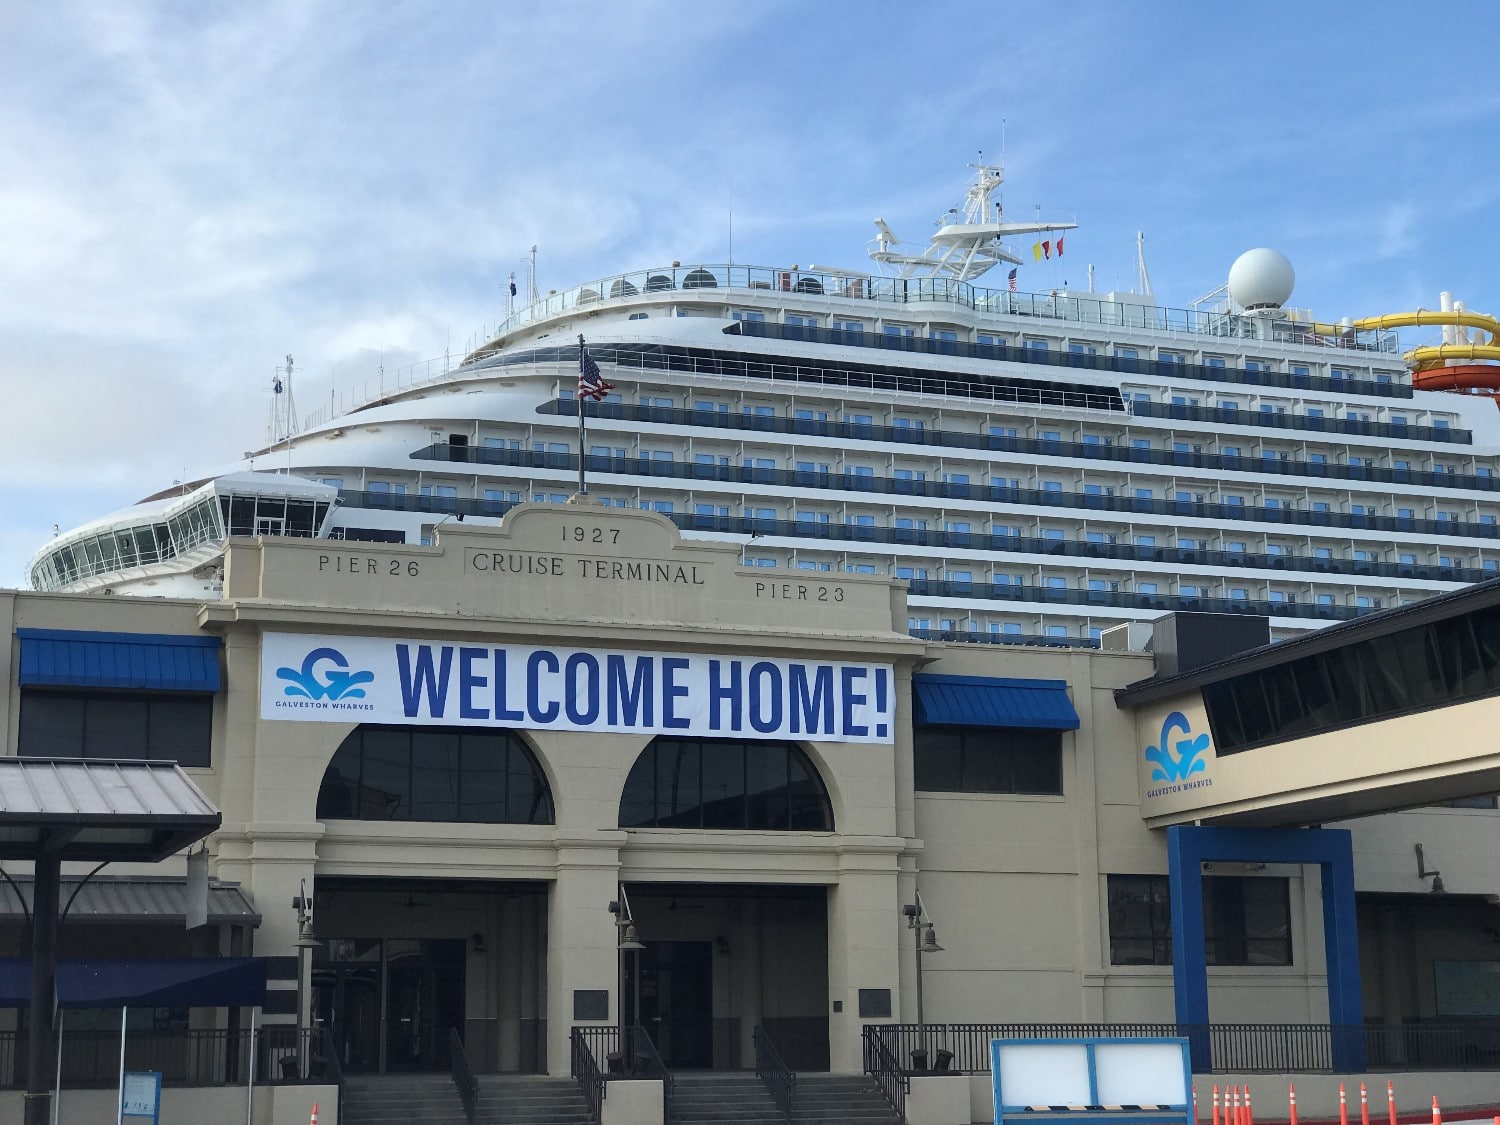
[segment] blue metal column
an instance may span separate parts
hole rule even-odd
[[[1172,827],[1167,830],[1175,1013],[1178,1034],[1189,1039],[1192,1068],[1196,1072],[1206,1072],[1212,1068],[1209,1032],[1209,1006],[1201,863],[1195,843],[1197,833],[1204,830],[1187,827]]]
[[[1359,1071],[1365,1068],[1362,997],[1359,964],[1351,832],[1333,829],[1247,829],[1176,826],[1167,829],[1170,892],[1172,900],[1173,954],[1175,1005],[1179,1033],[1190,1039],[1193,1069],[1200,1072],[1210,1069],[1212,1064],[1208,1033],[1209,1012],[1203,913],[1202,864],[1209,861],[1319,865],[1321,873],[1325,946],[1328,974],[1329,1023],[1333,1026],[1332,1060],[1335,1071]]]

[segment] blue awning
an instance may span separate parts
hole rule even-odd
[[[1057,680],[975,677],[926,674],[912,676],[914,695],[914,721],[917,726],[949,725],[1060,730],[1079,729],[1080,719],[1068,695],[1066,681]]]
[[[56,989],[60,1006],[68,1008],[171,1007],[219,1007],[264,1006],[268,970],[265,958],[210,958],[58,960],[56,968]],[[27,1007],[30,1002],[31,963],[29,959],[0,958],[0,1008]]]
[[[20,686],[55,686],[195,692],[217,692],[221,686],[218,657],[219,638],[209,636],[123,633],[18,628],[21,647]]]

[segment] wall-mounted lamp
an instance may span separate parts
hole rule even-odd
[[[1425,859],[1423,846],[1418,842],[1415,847],[1419,878],[1432,878],[1430,893],[1441,894],[1446,892],[1439,870],[1428,870],[1425,866]]]

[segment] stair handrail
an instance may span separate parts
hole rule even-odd
[[[886,1038],[887,1027],[880,1025],[866,1025],[862,1032],[864,1069],[874,1079],[882,1093],[904,1121],[905,1117],[905,1100],[910,1084],[909,1075],[903,1070],[896,1050]]]
[[[456,1027],[450,1026],[448,1030],[451,1073],[467,1118],[471,1125],[475,1122],[476,1108],[479,1092],[477,1079],[467,1059],[462,1040]]]
[[[597,1125],[601,1122],[602,1103],[607,1093],[607,1079],[587,1041],[582,1027],[573,1027],[570,1034],[572,1076],[577,1081],[584,1096],[592,1122]]]
[[[343,1103],[346,1090],[346,1078],[339,1052],[339,1045],[331,1028],[320,1024],[318,1041],[322,1060],[324,1061],[326,1078],[331,1080],[337,1089],[336,1107],[342,1120]]]
[[[789,1124],[793,1113],[797,1090],[797,1076],[785,1063],[770,1037],[763,1027],[757,1025],[753,1031],[756,1074],[761,1078],[781,1113],[783,1121]]]
[[[663,1123],[667,1125],[671,1122],[671,1097],[673,1089],[673,1077],[663,1061],[650,1035],[644,1027],[636,1025],[627,1029],[630,1047],[629,1057],[631,1064],[630,1069],[632,1074],[649,1078],[659,1078],[663,1086]]]

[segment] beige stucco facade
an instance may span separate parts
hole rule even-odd
[[[568,1072],[570,1028],[618,1019],[623,990],[616,918],[605,907],[629,887],[642,936],[711,946],[712,1065],[748,1066],[752,1028],[778,1021],[790,1034],[822,1036],[833,1071],[861,1070],[860,1033],[865,1023],[914,1021],[918,964],[902,909],[920,894],[945,950],[923,957],[926,1017],[930,1022],[1123,1022],[1173,1019],[1171,967],[1110,965],[1107,876],[1166,873],[1162,825],[1185,819],[1207,792],[1224,809],[1255,800],[1307,754],[1293,743],[1268,774],[1260,754],[1209,762],[1212,787],[1156,798],[1142,749],[1157,739],[1166,712],[1201,707],[1191,698],[1133,713],[1116,705],[1114,692],[1153,673],[1149,654],[925,642],[908,636],[901,584],[853,575],[743,569],[736,548],[686,540],[662,517],[579,504],[520,506],[498,529],[443,522],[433,548],[287,539],[231,540],[226,550],[223,598],[205,603],[82,595],[0,593],[3,627],[221,636],[224,685],[214,704],[212,766],[189,771],[224,815],[211,844],[213,875],[246,888],[262,916],[253,952],[284,959],[297,952],[298,918],[290,903],[305,885],[318,899],[318,937],[462,943],[463,1027],[486,1069]],[[750,831],[619,827],[622,790],[651,733],[514,727],[544,774],[556,814],[548,825],[318,819],[318,794],[331,758],[357,722],[267,719],[263,640],[273,634],[711,655],[727,660],[861,661],[893,669],[892,724],[883,740],[796,739],[828,791],[833,831]],[[914,782],[911,676],[914,672],[1064,681],[1081,726],[1063,735],[1061,795],[918,792]],[[1413,834],[1455,872],[1449,890],[1491,895],[1500,817],[1445,810],[1369,819],[1355,826],[1359,888],[1397,897],[1426,890],[1406,874]],[[1292,965],[1210,971],[1215,1019],[1295,1023],[1327,1018],[1317,869],[1287,868],[1291,905]],[[6,754],[18,752],[18,643],[0,646],[0,724]],[[1402,1005],[1418,1014],[1430,998],[1389,965],[1385,976],[1366,968],[1366,996],[1378,1012],[1383,989],[1402,989]],[[1389,964],[1394,947],[1372,932],[1366,959]],[[606,1013],[580,1017],[582,997],[607,993]],[[1360,740],[1317,757],[1345,769]]]

